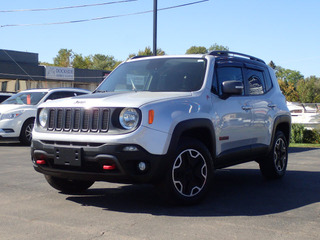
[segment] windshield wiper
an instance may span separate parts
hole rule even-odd
[[[132,86],[132,91],[133,89],[136,93],[137,91],[137,89],[134,84],[132,80],[133,79],[130,79]]]

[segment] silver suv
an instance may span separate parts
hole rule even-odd
[[[35,170],[43,174],[50,185],[60,191],[68,193],[86,190],[96,181],[105,181],[127,183],[151,183],[157,186],[164,197],[171,201],[182,204],[193,204],[202,199],[208,190],[213,178],[214,170],[254,160],[259,164],[262,174],[269,179],[281,178],[286,172],[291,119],[284,97],[280,90],[273,70],[260,59],[250,56],[233,52],[216,51],[205,55],[142,57],[131,59],[122,64],[110,74],[92,94],[44,103],[39,106],[33,135],[31,156]]]

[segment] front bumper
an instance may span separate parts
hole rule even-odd
[[[20,134],[21,123],[18,121],[14,120],[4,120],[0,121],[0,139],[7,139],[14,138],[18,138]]]
[[[168,160],[168,155],[155,155],[149,153],[139,145],[113,144],[85,144],[81,145],[76,143],[51,141],[45,141],[33,140],[31,148],[31,156],[33,164],[35,170],[43,174],[62,178],[82,180],[101,181],[124,183],[153,183],[162,178],[167,168]],[[145,170],[139,170],[138,166],[140,162],[144,162],[146,166]],[[128,149],[136,148],[136,151],[125,151],[124,147],[131,147]],[[104,168],[108,165],[110,168]]]

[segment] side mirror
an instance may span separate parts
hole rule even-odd
[[[226,81],[222,82],[222,92],[223,94],[232,95],[242,95],[244,88],[243,83],[239,81],[233,80],[229,81]]]

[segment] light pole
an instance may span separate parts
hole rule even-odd
[[[157,0],[154,0],[153,15],[153,55],[157,56]]]

